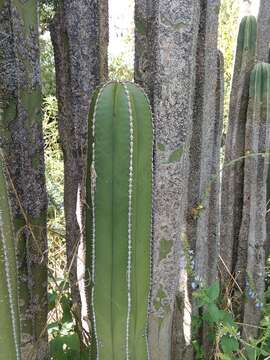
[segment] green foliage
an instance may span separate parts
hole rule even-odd
[[[54,57],[52,44],[50,40],[50,36],[48,32],[47,32],[42,36],[40,36],[40,48],[41,54],[40,58],[41,64],[41,70],[42,88],[42,92],[44,97],[52,96],[53,95],[55,96],[56,89],[55,88],[55,78]]]
[[[63,196],[64,192],[63,185],[63,154],[60,145],[57,120],[57,114],[58,110],[57,101],[54,96],[49,95],[43,99],[43,126],[45,146],[46,179],[49,198],[49,219],[57,216],[61,217],[61,222],[63,219]]]
[[[80,340],[75,328],[75,321],[73,320],[72,307],[72,300],[67,281],[64,279],[58,279],[59,286],[58,291],[54,290],[51,290],[48,295],[50,312],[57,314],[57,319],[48,325],[48,332],[50,340],[49,344],[50,354],[50,359],[57,360],[79,360],[88,359],[89,355],[86,353],[82,353],[80,347]]]
[[[128,358],[136,360],[144,360],[148,359],[147,344],[148,301],[150,286],[150,260],[152,189],[152,157],[153,135],[151,111],[146,96],[140,88],[134,84],[126,82],[109,82],[95,93],[92,101],[89,119],[89,133],[87,183],[86,246],[86,269],[90,276],[86,283],[93,282],[87,289],[93,323],[92,360],[96,359],[97,355],[100,360],[116,358],[122,360]]]
[[[133,70],[129,65],[125,63],[124,54],[121,54],[110,59],[109,66],[109,75],[110,79],[115,80],[127,80],[132,81],[133,79]]]
[[[39,4],[40,26],[41,33],[43,33],[48,30],[48,27],[53,18],[58,1],[59,0],[39,0]]]
[[[224,308],[223,303],[222,294],[219,281],[216,281],[207,288],[202,288],[198,290],[194,291],[193,295],[196,300],[197,305],[199,309],[199,315],[193,317],[192,322],[194,339],[192,343],[196,354],[196,359],[202,359],[209,360],[209,354],[204,354],[204,350],[196,338],[199,331],[203,324],[207,324],[209,332],[208,334],[209,340],[213,345],[215,353],[213,358],[224,360],[262,360],[270,356],[270,304],[264,307],[262,320],[260,324],[260,334],[258,339],[251,339],[248,343],[240,336],[240,324],[235,321],[234,314],[228,309]],[[266,293],[266,299],[270,299],[270,290],[268,289]]]

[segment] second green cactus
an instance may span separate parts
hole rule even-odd
[[[147,326],[150,280],[152,220],[152,170],[153,134],[151,110],[145,94],[139,87],[131,83],[109,82],[96,92],[93,98],[90,113],[87,181],[86,264],[90,282],[87,293],[93,321],[91,359],[110,360],[122,360],[126,359],[141,360],[148,360]]]

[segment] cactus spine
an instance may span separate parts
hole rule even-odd
[[[93,335],[91,359],[110,360],[132,359],[137,360],[148,359],[147,328],[148,308],[150,284],[152,197],[152,152],[153,134],[151,112],[146,96],[139,87],[131,83],[109,82],[96,91],[92,101],[89,120],[89,141],[88,160],[86,232],[87,246],[86,244],[87,267],[90,277],[91,284],[88,288],[89,309],[93,320]]]
[[[21,359],[20,352],[20,331],[19,322],[17,280],[17,268],[15,246],[15,241],[7,192],[6,182],[4,174],[3,163],[0,159],[0,320],[0,340],[1,358],[19,360]]]
[[[221,218],[221,254],[222,258],[231,272],[234,272],[237,259],[238,238],[240,230],[242,214],[243,200],[244,166],[245,137],[246,117],[248,102],[249,79],[255,60],[256,38],[257,27],[255,17],[249,16],[243,18],[241,22],[238,35],[231,94],[229,114],[229,121],[226,141],[225,158],[222,181]]]

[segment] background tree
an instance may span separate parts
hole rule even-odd
[[[171,359],[172,326],[175,297],[179,290],[179,279],[181,263],[181,234],[183,230],[183,205],[186,182],[187,166],[187,155],[186,150],[189,144],[192,125],[190,121],[193,103],[193,88],[195,77],[195,60],[199,15],[199,1],[151,1],[137,0],[135,6],[135,80],[145,87],[150,97],[153,108],[156,140],[154,166],[154,199],[153,230],[154,234],[153,245],[153,283],[149,324],[150,356],[154,359]]]
[[[79,327],[78,331],[82,334],[81,323],[81,300],[79,288],[79,279],[77,274],[78,268],[83,266],[82,251],[83,246],[82,237],[84,222],[83,208],[85,200],[84,192],[86,151],[87,123],[91,95],[96,86],[108,77],[107,60],[108,30],[108,5],[107,0],[94,1],[76,0],[67,2],[59,1],[53,20],[50,26],[50,31],[54,50],[56,77],[56,93],[59,107],[58,118],[60,140],[64,158],[64,202],[66,230],[67,261],[69,272],[69,278],[73,303],[73,310]]]

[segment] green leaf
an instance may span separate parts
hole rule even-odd
[[[232,355],[233,353],[234,352],[239,350],[239,344],[238,340],[233,337],[227,336],[223,336],[221,339],[221,347],[224,353],[227,354]]]
[[[222,319],[222,313],[214,303],[212,303],[208,305],[208,309],[209,319],[210,322],[217,322]]]
[[[256,349],[255,349],[251,346],[248,345],[245,350],[245,356],[249,359],[247,360],[252,360],[256,359]]]
[[[224,310],[220,310],[221,316],[222,316],[222,320],[225,325],[229,325],[231,326],[235,324],[234,322],[233,315],[229,312]]]
[[[69,299],[64,295],[63,295],[60,301],[63,312],[62,322],[64,323],[67,322],[72,322],[71,307],[71,303]]]
[[[54,332],[59,332],[60,328],[59,330],[59,323],[57,322],[52,322],[54,323],[50,323],[48,326],[48,333],[51,334],[56,333]]]
[[[231,356],[230,356],[226,354],[219,353],[218,355],[220,359],[221,360],[232,360]]]
[[[207,290],[206,288],[206,293],[207,295],[213,302],[217,300],[219,296],[220,290],[220,286],[219,281],[214,282]]]
[[[197,360],[202,359],[204,359],[204,352],[201,346],[198,342],[197,340],[193,340],[192,343],[194,349],[196,354],[196,358]]]
[[[196,300],[196,305],[197,303],[198,307],[203,307],[201,306],[207,305],[211,302],[207,294],[205,289],[201,289],[194,292],[193,295]]]
[[[48,295],[48,303],[49,311],[53,310],[55,307],[57,296],[57,294],[54,290],[52,293],[51,291]]]
[[[66,321],[68,322],[64,322],[61,327],[61,334],[62,336],[66,335],[70,335],[70,333],[74,331],[74,325],[72,321]]]

